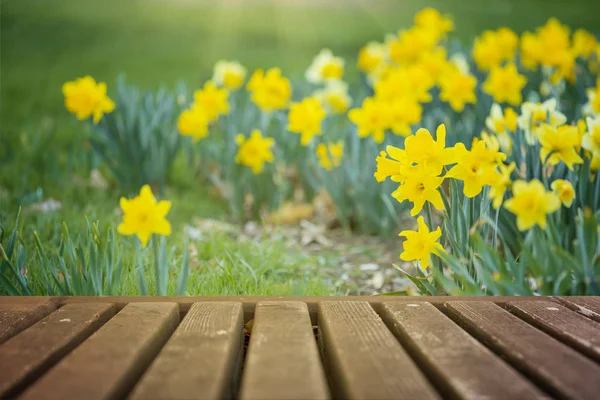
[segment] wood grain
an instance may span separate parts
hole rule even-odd
[[[452,321],[430,303],[416,303],[394,302],[383,304],[381,316],[388,326],[440,391],[447,397],[466,399],[525,399],[548,398],[544,394],[507,364]]]
[[[121,398],[125,396],[137,381],[173,331],[179,321],[178,306],[174,303],[133,303],[128,305],[40,379],[23,394],[23,399],[84,399],[88,400]]]
[[[334,398],[357,399],[437,399],[438,395],[422,373],[370,305],[365,302],[337,302],[332,301],[319,303],[319,340],[332,385]]]
[[[256,307],[256,312],[243,374],[240,398],[245,400],[290,399],[329,399],[329,391],[306,304],[299,302],[259,302]]]
[[[595,360],[600,361],[600,323],[591,320],[558,304],[541,302],[513,302],[507,304],[507,308],[514,314],[531,324],[551,335]]]
[[[14,337],[5,342],[0,348],[0,365],[4,366],[0,375],[0,399],[13,396],[42,374],[46,370],[83,341],[114,315],[114,308],[109,304],[90,304],[69,304],[57,310]]]
[[[525,322],[498,306],[490,302],[450,302],[446,304],[449,315],[463,326],[472,334],[485,343],[497,353],[509,361],[515,367],[528,376],[554,396],[561,398],[576,399],[587,399],[596,398],[600,390],[600,380],[591,377],[600,377],[600,366],[571,348]]]
[[[193,304],[189,311],[179,326],[140,381],[129,398],[142,400],[149,399],[182,399],[213,399],[232,398],[237,390],[237,377],[240,371],[240,365],[243,349],[243,313],[241,304],[232,302],[206,302]]]
[[[21,298],[23,297],[4,297],[5,301],[0,302],[0,343],[4,342],[13,336],[32,325],[56,309],[56,303],[51,301],[47,298],[40,299],[33,297]]]
[[[600,296],[574,296],[572,297],[557,297],[556,299],[561,303],[567,307],[581,314],[598,322],[600,322]]]

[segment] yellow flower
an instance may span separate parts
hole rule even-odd
[[[338,114],[346,112],[351,104],[352,100],[348,93],[348,84],[342,81],[331,81],[322,89],[315,91],[313,95],[325,106],[326,110],[330,113]]]
[[[463,192],[466,197],[472,198],[479,194],[482,190],[484,185],[489,185],[494,182],[491,180],[492,172],[501,162],[505,160],[506,155],[500,152],[491,150],[486,147],[486,143],[482,140],[474,139],[470,152],[465,147],[461,142],[454,146],[457,164],[449,170],[445,177],[461,180],[464,182]]]
[[[600,117],[593,118],[589,117],[587,119],[587,131],[584,135],[582,141],[582,147],[586,150],[590,151],[593,155],[600,156]]]
[[[516,132],[518,114],[511,108],[506,108],[503,113],[501,106],[496,103],[493,103],[490,114],[485,120],[486,127],[490,132],[496,135],[496,139],[498,140],[500,148],[507,153],[511,153],[512,149],[512,140],[510,132]]]
[[[567,208],[571,206],[574,200],[575,196],[575,191],[571,182],[562,179],[558,179],[552,182],[551,187],[554,192],[558,197],[562,203]]]
[[[513,197],[505,202],[504,207],[517,216],[517,226],[520,231],[525,231],[537,225],[544,229],[546,228],[546,215],[559,209],[561,202],[557,195],[551,192],[547,192],[543,184],[538,180],[534,180],[527,182],[520,180],[513,183]]]
[[[389,42],[390,59],[397,64],[410,64],[418,61],[422,53],[430,51],[436,46],[438,32],[417,26],[413,26],[412,28],[399,32],[398,36]]]
[[[303,146],[307,146],[315,135],[322,135],[321,124],[326,114],[318,99],[311,97],[307,97],[300,102],[291,104],[289,115],[289,123],[287,129],[291,132],[301,134],[301,143]]]
[[[97,82],[90,76],[85,76],[74,81],[70,81],[63,84],[62,89],[65,100],[65,106],[68,111],[76,115],[77,119],[84,120],[92,117],[94,124],[97,124],[105,113],[109,113],[113,111],[115,107],[115,103],[106,95],[107,89],[105,82]]]
[[[213,77],[212,79],[217,85],[222,86],[231,90],[238,90],[244,82],[247,73],[246,69],[238,61],[229,61],[221,60],[216,63],[214,67]]]
[[[348,116],[351,121],[358,126],[358,136],[362,138],[371,135],[376,143],[382,143],[384,139],[386,129],[390,127],[391,117],[391,112],[388,104],[372,98],[366,98],[363,102],[362,107],[358,109],[353,109],[349,111]]]
[[[382,43],[374,42],[370,42],[360,50],[358,58],[357,65],[358,69],[369,75],[374,72],[379,68],[380,68],[385,61],[387,56],[387,47]]]
[[[568,27],[562,24],[555,18],[550,18],[544,26],[538,28],[538,43],[540,47],[540,51],[539,55],[541,64],[548,66],[556,66],[560,65],[561,58],[566,52],[570,52],[570,38],[569,40],[570,31]]]
[[[435,81],[433,78],[423,66],[417,64],[406,68],[401,67],[393,68],[380,80],[375,83],[375,90],[376,98],[385,101],[392,101],[399,98],[410,97],[424,103],[433,100],[429,91],[434,85]]]
[[[171,234],[171,225],[165,218],[171,207],[171,201],[157,201],[152,192],[150,186],[144,185],[141,190],[139,195],[129,200],[123,197],[120,200],[120,206],[123,212],[123,221],[118,227],[118,232],[123,235],[137,235],[143,246],[145,248],[152,234],[156,234],[166,236]]]
[[[448,15],[444,16],[440,14],[437,10],[431,7],[426,7],[415,15],[414,20],[415,25],[423,29],[433,32],[438,39],[445,38],[446,34],[454,30],[454,25],[451,16]]]
[[[282,109],[286,107],[291,96],[292,92],[292,87],[288,79],[282,76],[280,68],[271,68],[265,73],[261,68],[255,71],[247,85],[247,89],[252,92],[251,98],[254,103],[265,112],[271,112],[275,110]]]
[[[265,162],[273,163],[274,157],[271,149],[274,144],[274,138],[263,137],[261,131],[257,129],[254,129],[249,138],[245,138],[243,134],[238,134],[236,138],[236,142],[238,145],[238,152],[236,155],[235,162],[242,165],[249,167],[256,176],[263,171]]]
[[[229,113],[228,95],[229,93],[227,89],[220,89],[216,87],[215,83],[211,81],[207,81],[202,89],[194,92],[194,105],[203,109],[210,123],[211,122],[217,120],[220,115],[225,115]]]
[[[538,66],[541,56],[541,51],[542,51],[539,39],[536,35],[530,32],[524,32],[521,37],[521,44],[520,48],[521,54],[521,62],[527,69],[534,70]]]
[[[495,102],[501,103],[506,102],[514,106],[521,104],[522,100],[522,96],[521,91],[526,84],[527,81],[525,76],[519,74],[515,65],[511,63],[503,67],[492,67],[491,71],[487,79],[483,85],[483,91],[491,95]]]
[[[396,147],[388,145],[385,151],[381,151],[379,156],[376,158],[377,166],[374,176],[378,182],[382,182],[389,177],[393,182],[404,182],[406,175],[406,169],[409,165],[407,159],[405,151]]]
[[[556,165],[562,160],[570,170],[573,170],[573,164],[579,164],[583,163],[583,159],[577,154],[575,148],[578,144],[578,129],[576,126],[564,125],[557,128],[547,124],[542,124],[536,132],[541,145],[540,154],[540,158],[544,164]]]
[[[440,193],[438,189],[445,178],[433,175],[425,166],[417,166],[415,167],[410,167],[410,173],[407,173],[402,184],[391,195],[400,203],[407,200],[413,203],[413,207],[410,212],[411,216],[417,215],[423,208],[425,202],[429,202],[438,210],[443,210],[443,201]]]
[[[486,30],[481,36],[476,38],[473,48],[473,57],[479,69],[483,71],[486,71],[499,66],[504,61],[513,61],[518,42],[518,36],[511,30],[503,26],[496,31]]]
[[[316,150],[316,154],[319,160],[319,165],[326,170],[330,171],[334,168],[340,165],[343,154],[344,148],[344,143],[341,141],[337,141],[339,142],[324,144],[326,143],[321,143],[317,146]]]
[[[494,171],[490,177],[489,180],[491,188],[488,194],[488,198],[492,199],[492,205],[495,209],[499,208],[503,201],[506,190],[510,188],[512,182],[510,177],[516,166],[514,162],[509,165],[501,164],[499,166],[499,172]]]
[[[339,57],[335,57],[330,49],[324,49],[314,58],[313,62],[306,72],[305,76],[308,82],[316,84],[333,80],[338,80],[342,79],[344,72],[344,60]]]
[[[453,110],[457,112],[462,112],[466,103],[474,104],[476,101],[475,88],[477,84],[477,79],[473,76],[468,74],[464,74],[457,70],[456,72],[447,74],[440,80],[440,84],[441,90],[440,95],[440,99],[450,104]]]
[[[415,100],[407,96],[408,97],[399,98],[393,101],[390,108],[391,114],[391,128],[393,132],[398,135],[407,136],[412,133],[410,126],[421,121],[422,111],[421,105]]]
[[[180,115],[177,123],[180,134],[184,136],[191,136],[194,142],[196,142],[208,136],[208,129],[209,119],[204,109],[197,105],[192,105],[192,107],[183,111]]]
[[[521,105],[521,114],[518,118],[518,125],[525,133],[527,142],[531,145],[535,143],[535,137],[534,133],[539,126],[544,123],[557,127],[566,123],[567,119],[565,115],[556,110],[557,102],[555,98],[551,98],[543,103],[538,103],[526,102]]]
[[[453,70],[452,65],[447,58],[447,50],[443,47],[435,47],[432,51],[423,53],[419,59],[418,64],[422,69],[426,71],[433,80],[439,83],[442,78],[447,72]]]
[[[438,241],[441,236],[441,230],[439,226],[435,231],[431,232],[425,223],[424,219],[421,215],[417,220],[418,224],[418,231],[413,231],[407,230],[403,231],[398,235],[406,238],[403,244],[403,251],[400,256],[401,259],[407,261],[420,261],[420,267],[424,270],[431,264],[431,254],[439,255],[441,253],[445,251]]]
[[[446,129],[444,124],[440,124],[436,131],[436,140],[434,141],[430,132],[424,128],[420,128],[415,134],[406,138],[404,143],[405,149],[405,157],[408,165],[418,165],[423,167],[428,170],[430,174],[436,175],[440,174],[444,166],[456,162],[454,148],[445,148]]]

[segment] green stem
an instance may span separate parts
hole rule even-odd
[[[160,295],[159,291],[160,292],[162,284],[160,276],[160,267],[159,250],[159,246],[157,238],[154,234],[151,239],[153,248],[154,258],[155,276],[156,292]]]

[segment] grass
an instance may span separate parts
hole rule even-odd
[[[66,220],[72,232],[84,232],[85,218],[100,221],[101,226],[116,226],[120,218],[116,213],[118,194],[115,189],[101,190],[88,188],[89,172],[99,164],[86,146],[86,127],[65,112],[60,88],[63,82],[87,73],[113,86],[117,76],[123,72],[129,81],[145,88],[154,88],[162,84],[171,86],[181,79],[196,87],[210,76],[213,63],[219,59],[237,59],[250,68],[280,66],[288,76],[300,78],[314,55],[325,46],[346,58],[351,66],[359,48],[370,40],[381,40],[385,34],[409,25],[413,14],[427,4],[418,0],[333,1],[318,5],[316,0],[289,2],[252,0],[227,2],[213,1],[106,0],[101,2],[89,0],[11,0],[2,2],[0,17],[1,40],[0,151],[0,221],[9,228],[18,209],[42,199],[54,198],[62,202],[64,208],[50,213],[26,213],[21,233],[25,242],[32,250],[32,234],[35,229],[49,249],[57,246],[60,238],[61,223]],[[320,267],[336,260],[323,260],[284,248],[282,243],[270,241],[240,242],[213,231],[197,244],[199,267],[192,272],[188,294],[276,294],[319,295],[345,291],[319,273]],[[597,5],[585,0],[566,2],[535,0],[526,1],[510,0],[467,2],[438,0],[426,3],[455,16],[456,37],[467,43],[484,29],[506,25],[518,31],[533,29],[553,15],[571,26],[597,30],[599,19],[593,11]],[[171,248],[181,244],[183,228],[193,217],[227,219],[227,210],[221,200],[211,195],[207,183],[190,175],[184,159],[179,159],[171,175],[168,196],[175,205],[169,217],[176,232],[168,241]],[[127,294],[137,294],[135,275],[128,268],[123,290]],[[173,267],[178,264],[180,255],[173,258]],[[350,80],[356,74],[350,66]]]

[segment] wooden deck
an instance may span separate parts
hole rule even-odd
[[[600,297],[543,298],[539,297],[217,297],[0,297],[0,398],[41,399],[220,399],[225,398],[262,399],[535,399],[540,398],[595,399],[600,397]]]

